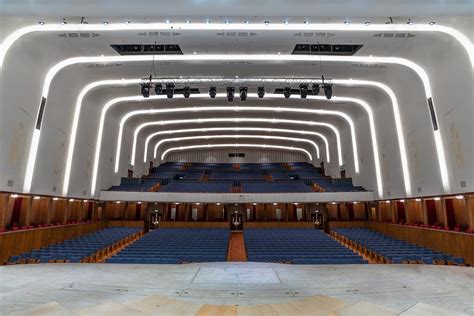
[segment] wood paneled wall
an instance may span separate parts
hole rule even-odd
[[[107,227],[125,227],[140,228],[144,228],[144,221],[107,221]]]
[[[229,223],[225,222],[190,222],[176,221],[174,222],[171,221],[167,222],[160,222],[159,227],[162,228],[230,228]]]
[[[0,263],[6,261],[10,256],[19,254],[46,246],[53,243],[57,243],[69,239],[85,234],[93,232],[106,227],[108,223],[104,222],[96,222],[92,223],[87,223],[55,227],[41,228],[22,231],[9,232],[0,234]]]
[[[246,222],[244,225],[244,229],[261,228],[314,228],[314,223],[312,222]]]
[[[467,263],[474,266],[474,235],[470,234],[414,227],[374,222],[330,222],[330,229],[338,228],[357,227],[367,228],[403,240],[425,247],[456,256],[463,257]]]

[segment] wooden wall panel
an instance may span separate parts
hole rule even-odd
[[[469,226],[469,220],[468,216],[466,202],[468,201],[465,199],[453,199],[454,212],[455,216],[455,220],[456,224],[464,225]]]
[[[337,204],[327,204],[328,215],[328,219],[330,220],[334,220],[338,219],[338,208]]]
[[[244,229],[261,228],[313,228],[314,230],[314,223],[312,222],[245,222],[244,225]]]
[[[88,233],[93,232],[106,227],[106,222],[96,222],[92,223],[88,223],[56,227],[42,228],[22,231],[10,232],[0,234],[0,263],[6,261],[10,256],[19,254],[46,246],[52,243],[56,243]]]
[[[354,214],[354,219],[357,220],[365,220],[365,203],[356,203],[358,204],[353,204]]]
[[[144,228],[144,221],[131,221],[133,220],[128,221],[124,220],[125,221],[107,221],[107,227],[127,227]]]
[[[364,227],[387,235],[419,245],[456,256],[463,257],[467,263],[474,266],[474,234],[469,234],[415,227],[373,222],[365,222],[359,221],[357,222],[330,222],[330,229],[338,228],[357,227]]]
[[[230,228],[229,223],[225,222],[186,222],[180,221],[172,222],[174,221],[170,221],[168,222],[161,222],[159,225],[160,228]]]

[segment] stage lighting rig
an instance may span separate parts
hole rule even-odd
[[[175,86],[174,83],[167,83],[166,86],[166,92],[167,98],[172,99],[174,94],[174,90]]]
[[[234,97],[235,89],[234,87],[227,87],[227,98],[229,102],[233,102]]]
[[[265,92],[264,87],[258,87],[257,89],[257,93],[259,98],[263,98],[265,94]]]
[[[163,87],[161,83],[155,83],[155,88],[154,86],[155,94],[158,95],[162,94],[163,88]]]
[[[319,83],[313,83],[312,86],[312,94],[315,95],[319,95],[320,91],[320,87]]]
[[[216,96],[217,92],[216,87],[210,87],[209,90],[209,96],[214,99]]]
[[[300,96],[303,100],[304,99],[307,97],[308,93],[308,84],[306,83],[301,83],[299,87],[300,89]]]
[[[191,91],[190,87],[187,86],[183,88],[183,95],[185,99],[186,97],[186,99],[190,97]]]
[[[325,95],[328,100],[332,98],[332,84],[325,84],[323,85],[324,93]]]
[[[247,93],[248,89],[247,87],[241,87],[239,88],[240,96],[241,101],[246,101],[247,97]]]
[[[287,99],[290,98],[291,94],[291,87],[285,87],[283,90],[284,97]]]
[[[150,94],[150,83],[142,83],[141,86],[141,93],[144,98],[148,98]]]

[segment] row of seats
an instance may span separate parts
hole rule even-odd
[[[266,262],[291,262],[295,264],[361,264],[368,263],[363,258],[349,249],[343,246],[322,231],[313,229],[245,229],[244,234],[244,238],[249,261]]]
[[[219,262],[226,261],[227,257],[227,251],[230,229],[185,228],[161,228],[152,231],[140,239],[111,258],[106,260],[107,263],[141,263],[145,264],[158,263],[206,262]]]
[[[353,186],[352,179],[332,179],[325,176],[321,169],[307,163],[291,163],[287,164],[273,163],[250,163],[240,164],[237,170],[236,165],[228,163],[190,163],[166,162],[157,167],[151,168],[150,175],[142,178],[122,178],[120,186],[114,186],[109,190],[118,191],[147,191],[151,188],[156,191],[156,184],[160,185],[159,191],[170,192],[227,193],[233,192],[256,193],[313,192],[313,183],[317,185],[327,192],[364,191],[362,187]],[[240,182],[253,182],[244,184],[240,189]],[[223,182],[216,184],[207,182]]]
[[[444,264],[448,263],[464,265],[464,258],[456,257],[413,244],[406,241],[396,239],[390,236],[385,235],[381,233],[362,228],[340,228],[334,230],[334,234],[337,238],[378,261],[389,263],[413,263],[436,264]]]
[[[60,261],[69,262],[80,262],[94,255],[98,252],[128,237],[140,233],[140,228],[130,228],[114,227],[112,228],[106,228],[96,232],[88,234],[59,243],[50,245],[49,246],[23,253],[19,256],[13,256],[9,258],[9,263],[43,263]]]

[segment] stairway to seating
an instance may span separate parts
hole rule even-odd
[[[244,239],[243,232],[232,232],[230,236],[229,246],[228,253],[228,261],[235,262],[242,262],[247,261],[247,259]]]

